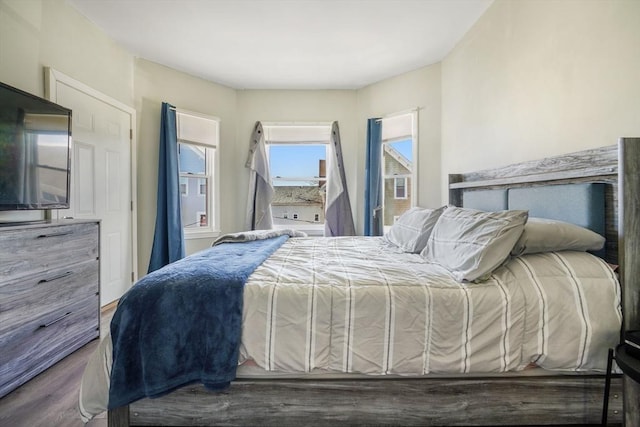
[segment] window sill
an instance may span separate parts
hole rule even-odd
[[[207,239],[216,238],[221,235],[221,231],[217,230],[197,231],[190,231],[184,230],[184,236],[185,240]]]
[[[310,225],[283,225],[279,224],[277,225],[273,225],[273,228],[278,230],[287,229],[292,229],[298,231],[304,232],[310,237],[320,237],[324,236],[324,224]]]

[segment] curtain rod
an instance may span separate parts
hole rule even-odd
[[[376,120],[378,122],[398,116],[416,112],[417,112],[425,107],[415,107],[413,108],[401,111],[388,114]]]
[[[178,113],[178,112],[184,115],[188,115],[190,116],[197,117],[209,120],[219,121],[221,120],[219,117],[207,114],[183,109],[178,107],[170,106],[169,109]]]
[[[330,143],[329,139],[325,139],[327,140],[313,140],[293,141],[289,141],[269,140],[265,140],[266,145],[267,144],[276,145],[290,145],[311,144],[315,144],[319,145],[324,144],[328,144]]]
[[[332,122],[261,122],[263,126],[319,126],[325,126],[329,127],[334,123]]]

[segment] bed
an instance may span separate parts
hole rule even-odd
[[[207,387],[198,383],[150,392],[155,398],[125,397],[109,410],[109,425],[325,425],[336,424],[443,425],[596,424],[601,420],[607,350],[619,341],[621,291],[611,264],[618,264],[618,214],[624,220],[629,204],[617,204],[618,184],[618,148],[614,146],[486,171],[450,176],[450,203],[463,208],[442,207],[434,223],[480,209],[493,219],[502,212],[521,212],[506,222],[522,226],[510,246],[519,241],[528,216],[567,221],[606,236],[606,246],[595,256],[583,251],[556,251],[519,254],[491,268],[491,277],[477,277],[476,266],[460,266],[466,273],[452,279],[451,270],[434,261],[433,254],[447,247],[431,246],[431,254],[410,253],[381,238],[284,238],[247,276],[243,288],[242,331],[236,359],[241,364],[236,373],[213,377]],[[96,413],[91,400],[110,391],[89,392],[96,381],[89,365],[83,379],[80,404],[84,412]],[[102,344],[90,365],[110,374],[111,348]],[[609,420],[621,422],[622,398],[611,401]],[[617,375],[612,382],[613,397],[622,395],[622,379]],[[351,265],[346,280],[337,272]],[[439,234],[446,243],[446,229],[438,225]],[[621,148],[639,145],[621,142]]]

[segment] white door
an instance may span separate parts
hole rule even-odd
[[[82,219],[101,219],[100,252],[101,267],[100,282],[100,302],[103,306],[121,297],[130,287],[134,278],[134,251],[132,217],[132,133],[133,118],[131,111],[124,111],[116,101],[67,79],[60,79],[59,72],[49,86],[49,97],[55,102],[72,110],[72,137],[70,210],[58,210],[57,215]]]

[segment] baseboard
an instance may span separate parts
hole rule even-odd
[[[117,307],[119,300],[120,299],[117,299],[101,307],[101,314],[114,309]]]

